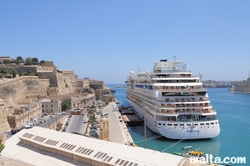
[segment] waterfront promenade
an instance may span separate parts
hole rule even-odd
[[[102,112],[104,113],[108,113],[108,117],[107,117],[109,121],[109,133],[110,141],[113,142],[124,144],[128,144],[133,143],[133,140],[128,130],[126,125],[123,120],[122,121],[121,115],[115,102],[111,102],[105,107],[104,107]]]

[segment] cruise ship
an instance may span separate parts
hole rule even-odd
[[[152,131],[170,139],[202,139],[213,138],[219,135],[220,131],[220,126],[216,111],[212,107],[208,94],[201,81],[201,76],[192,76],[192,73],[186,69],[186,63],[179,61],[178,62],[174,56],[174,60],[171,63],[164,59],[154,63],[153,71],[149,72],[138,72],[136,75],[132,70],[126,82],[127,86],[126,91],[126,96],[129,103],[133,108],[133,110],[141,119],[145,121],[148,128]]]

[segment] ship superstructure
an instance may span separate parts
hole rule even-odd
[[[161,60],[155,64],[152,72],[139,72],[136,74],[131,71],[128,80],[126,81],[127,85],[127,89],[126,93],[128,102],[132,106],[135,113],[142,119],[146,118],[146,124],[149,129],[166,137],[172,139],[197,139],[212,138],[218,136],[220,132],[220,127],[216,111],[213,109],[206,90],[202,85],[200,80],[200,76],[192,76],[191,72],[186,70],[186,62],[178,62],[174,59],[173,63],[166,60]]]

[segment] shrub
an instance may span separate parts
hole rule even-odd
[[[9,75],[5,75],[7,76],[4,76],[4,78],[11,78],[13,77]]]

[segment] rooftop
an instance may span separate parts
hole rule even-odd
[[[7,140],[5,149],[2,151],[2,155],[16,159],[26,162],[30,164],[39,165],[80,165],[78,164],[85,165],[79,161],[72,159],[75,158],[89,158],[92,162],[103,163],[110,165],[123,165],[121,166],[129,165],[146,166],[144,165],[159,166],[166,165],[177,166],[186,161],[183,157],[178,156],[166,153],[138,147],[134,147],[120,144],[112,142],[104,141],[97,139],[73,134],[69,133],[65,133],[39,127],[35,127],[31,129],[23,129],[18,133]],[[66,154],[70,157],[65,157],[60,153]],[[46,151],[47,148],[50,151]],[[26,142],[25,144],[22,142]]]

